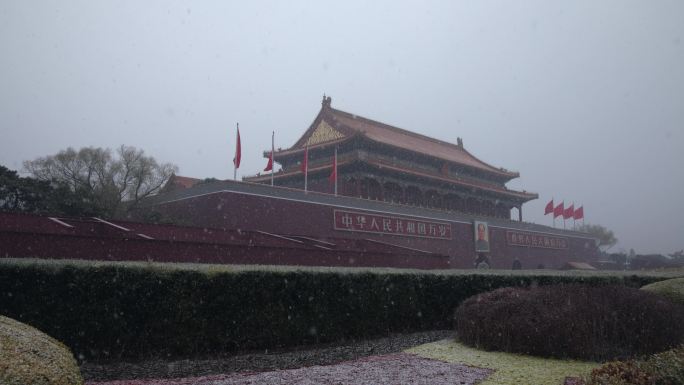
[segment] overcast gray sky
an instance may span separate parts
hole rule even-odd
[[[236,122],[240,122],[244,161],[237,175],[255,174],[266,165],[260,153],[270,147],[270,132],[276,130],[276,147],[290,147],[310,124],[319,109],[323,92],[333,97],[333,107],[451,142],[462,136],[465,148],[486,162],[522,173],[509,187],[537,192],[541,198],[524,206],[524,219],[549,225],[552,218],[543,216],[543,207],[551,197],[584,206],[586,221],[612,228],[621,242],[612,250],[669,253],[684,247],[684,2],[680,0],[530,1],[359,2],[295,1],[4,1],[0,3],[0,165],[21,170],[21,161],[55,153],[67,147],[135,145],[160,160],[178,164],[181,176],[231,178]]]

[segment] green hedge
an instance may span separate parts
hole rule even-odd
[[[81,359],[135,358],[196,355],[241,350],[270,348],[381,336],[390,333],[451,328],[454,308],[461,302],[474,294],[506,286],[544,285],[557,283],[620,284],[636,287],[663,279],[656,276],[614,275],[575,275],[525,271],[505,274],[473,272],[441,273],[419,271],[328,269],[253,269],[234,270],[228,267],[189,266],[178,268],[163,264],[36,262],[0,260],[0,314],[29,324],[64,342]]]

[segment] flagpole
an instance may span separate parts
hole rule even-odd
[[[562,202],[563,209],[562,207],[561,214],[561,215],[564,227],[562,228],[565,229],[565,210],[564,199]]]
[[[334,193],[336,197],[338,193],[338,184],[337,165],[337,147],[335,147],[334,162],[334,166],[335,170],[334,171],[335,176]]]
[[[304,169],[305,179],[304,184],[304,188],[305,194],[308,190],[308,144],[305,149],[305,156],[304,163],[305,161]]]
[[[563,225],[563,229],[566,230],[566,211],[568,207],[565,204],[564,199],[563,201],[563,208],[562,213]]]
[[[553,228],[555,228],[555,211],[554,198],[556,197],[552,197],[551,204],[552,202],[552,213],[551,211],[553,223]]]
[[[273,164],[274,156],[274,130],[272,133],[272,147],[271,158],[272,162],[271,171],[271,186],[274,186],[274,172],[275,164]]]
[[[236,123],[236,152],[235,159],[237,159],[237,150],[239,138],[239,123]],[[235,160],[234,161],[234,180],[236,180],[237,170],[237,164]]]
[[[573,203],[573,231],[577,230],[576,229],[576,222],[574,212],[574,200]]]

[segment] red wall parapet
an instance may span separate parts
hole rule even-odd
[[[214,228],[150,224],[120,221],[106,221],[95,218],[58,218],[24,214],[0,213],[0,257],[25,258],[176,262],[203,263],[360,267],[385,267],[431,269],[447,269],[449,261],[448,257],[418,250],[404,249],[371,241],[342,239],[322,240],[306,237],[295,238],[267,232],[219,229]]]
[[[449,257],[449,268],[472,268],[483,257],[492,268],[510,269],[516,260],[526,269],[543,268],[560,268],[568,262],[595,262],[598,256],[595,240],[587,234],[550,228],[545,226],[497,218],[468,215],[370,200],[316,193],[239,182],[223,181],[184,191],[181,195],[159,196],[152,205],[154,209],[172,218],[182,219],[198,226],[253,231],[257,230],[286,235],[300,235],[321,239],[340,238],[357,239],[369,239],[409,249],[422,250]],[[474,229],[476,224],[485,226],[487,247],[476,249],[477,235]]]

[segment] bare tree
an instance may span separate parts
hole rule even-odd
[[[90,147],[78,149],[68,148],[56,154],[24,162],[25,169],[38,179],[44,181],[66,183],[73,191],[80,191],[90,194],[102,211],[113,217],[120,217],[130,210],[136,208],[142,199],[158,193],[174,172],[178,172],[177,166],[169,163],[158,163],[153,157],[145,155],[143,150],[130,146],[121,145],[116,151],[115,156],[112,156],[112,150]]]
[[[596,237],[599,241],[598,248],[604,248],[603,251],[606,251],[616,244],[618,241],[613,232],[605,227],[600,225],[585,224],[578,226],[577,231],[583,232],[587,233]]]

